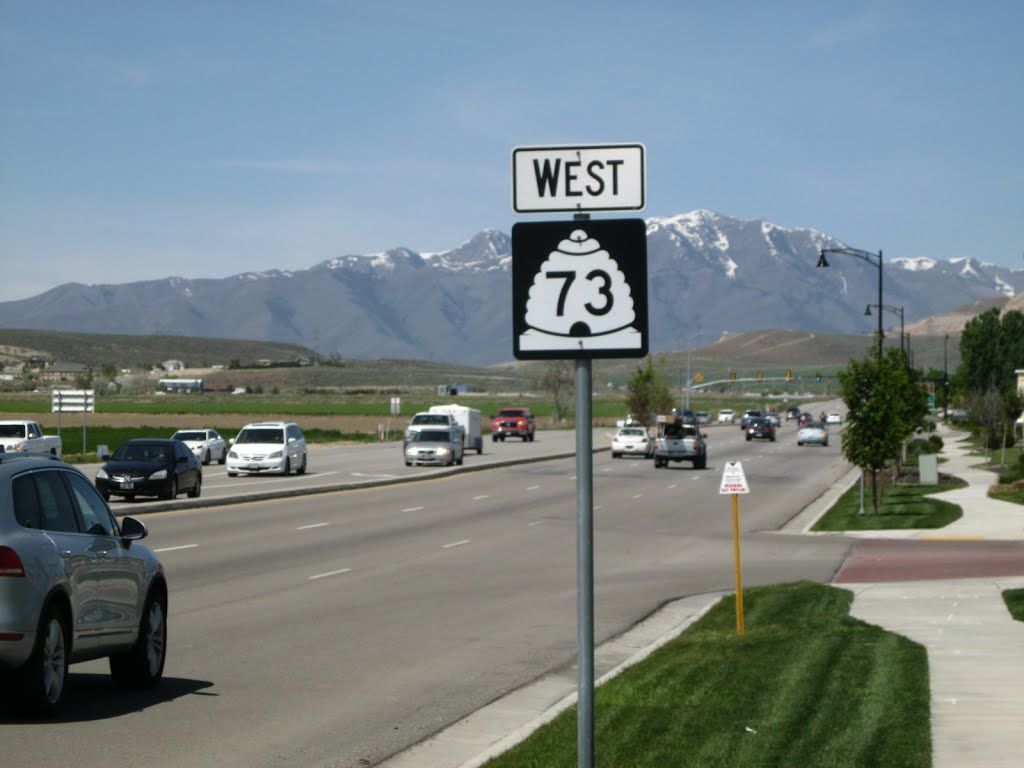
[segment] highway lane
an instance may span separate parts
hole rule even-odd
[[[161,551],[171,582],[170,649],[165,684],[154,693],[124,695],[111,689],[103,662],[73,667],[68,713],[57,723],[2,722],[0,739],[12,764],[65,766],[71,754],[78,765],[356,766],[374,763],[545,672],[572,664],[575,654],[575,467],[573,459],[559,459],[394,486],[150,515],[150,545]],[[768,534],[803,508],[846,469],[837,448],[797,448],[790,428],[777,443],[745,443],[739,428],[710,429],[711,462],[704,472],[680,464],[656,471],[650,461],[596,455],[594,465],[596,622],[599,641],[627,629],[667,600],[688,594],[732,588],[731,503],[717,492],[725,459],[742,460],[753,493],[741,499],[746,585],[804,578],[829,581],[849,544],[842,539]]]

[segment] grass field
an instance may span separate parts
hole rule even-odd
[[[960,518],[962,514],[961,507],[947,502],[930,498],[930,494],[965,487],[966,483],[954,477],[940,474],[940,485],[887,485],[877,515],[872,509],[870,479],[866,480],[864,491],[865,514],[860,515],[860,489],[858,484],[847,490],[826,514],[821,517],[811,530],[818,531],[848,531],[894,529],[941,528]]]
[[[725,598],[689,629],[642,662],[597,689],[595,696],[595,766],[599,768],[731,767],[766,768],[926,768],[931,766],[930,706],[927,655],[922,645],[849,617],[852,592],[818,584],[805,582],[744,590],[745,636],[735,635],[735,599]],[[485,764],[487,768],[572,768],[577,765],[576,708],[571,708],[508,752]]]

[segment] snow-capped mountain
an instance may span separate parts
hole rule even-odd
[[[0,326],[11,328],[35,328],[103,333],[146,333],[285,341],[305,344],[327,355],[362,358],[423,358],[470,364],[487,364],[512,360],[511,238],[503,232],[487,229],[449,251],[422,254],[402,247],[376,254],[340,256],[302,270],[247,273],[220,279],[191,280],[179,277],[114,285],[65,284],[30,299],[0,303]],[[871,262],[843,254],[829,255],[830,269],[816,269],[820,248],[844,247],[842,242],[813,229],[785,228],[764,220],[742,220],[702,210],[647,221],[650,350],[679,349],[700,333],[699,343],[709,343],[725,333],[771,328],[869,334],[878,320],[864,315],[866,305],[878,303],[878,268]],[[903,308],[906,322],[950,310],[980,298],[1015,295],[1024,289],[1024,273],[969,259],[943,260],[890,258],[884,262],[884,304]],[[887,312],[885,326],[898,328],[898,316]]]

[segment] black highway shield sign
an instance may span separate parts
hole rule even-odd
[[[512,227],[513,329],[514,356],[518,359],[572,359],[645,357],[648,351],[646,223],[641,219],[588,220],[518,223]]]

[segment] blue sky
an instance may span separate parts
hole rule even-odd
[[[511,150],[517,146],[641,141],[647,149],[647,216],[665,216],[703,208],[742,218],[764,218],[784,227],[813,227],[857,247],[894,257],[974,258],[1024,269],[1024,4],[1015,0],[962,2],[564,2],[266,0],[0,0],[0,300],[26,298],[65,282],[116,283],[165,277],[217,277],[269,269],[303,269],[329,258],[405,246],[421,252],[451,249],[480,231],[539,219],[511,208]]]

